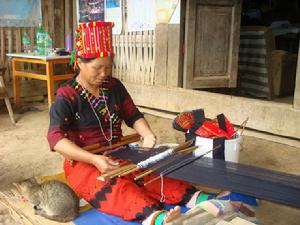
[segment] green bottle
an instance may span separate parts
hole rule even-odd
[[[41,21],[38,26],[38,30],[36,36],[37,52],[38,55],[45,55],[46,51],[45,53],[45,46],[44,41],[45,37],[45,33],[43,29],[43,28]]]

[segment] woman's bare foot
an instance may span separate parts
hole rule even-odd
[[[171,208],[170,210],[167,214],[164,220],[164,224],[172,221],[176,219],[181,216],[180,206],[179,208],[179,206],[175,206],[172,210]]]

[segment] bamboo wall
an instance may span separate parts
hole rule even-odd
[[[124,34],[119,35],[115,35],[113,39],[115,56],[114,63],[115,63],[114,70],[114,76],[125,82],[141,84],[154,85],[154,31],[145,31],[143,32],[124,32]]]

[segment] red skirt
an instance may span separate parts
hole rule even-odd
[[[133,179],[134,174],[131,174],[121,178],[116,178],[106,181],[100,181],[95,179],[102,174],[92,165],[80,162],[76,162],[72,165],[65,159],[64,167],[66,178],[72,188],[78,195],[86,200],[95,208],[102,212],[121,217],[125,220],[143,220],[149,216],[153,212],[162,208],[162,204],[160,202],[162,192],[164,196],[164,203],[178,205],[183,205],[187,203],[196,190],[190,185],[188,183],[168,178],[163,178],[163,190],[161,190],[161,181],[160,179],[144,187],[143,184],[157,175],[150,174],[140,181],[136,183]]]

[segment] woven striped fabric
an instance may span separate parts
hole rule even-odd
[[[241,31],[240,36],[239,62],[238,68],[240,79],[240,87],[243,92],[251,95],[257,97],[267,98],[271,95],[269,87],[268,72],[266,64],[266,56],[267,56],[265,35],[265,31]]]

